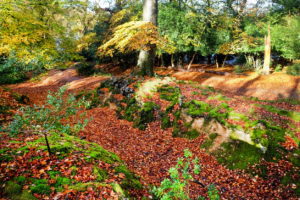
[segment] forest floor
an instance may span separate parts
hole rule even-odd
[[[208,85],[225,92],[248,97],[256,97],[265,100],[273,100],[287,98],[300,99],[300,77],[288,75],[284,71],[271,73],[270,75],[262,76],[255,72],[247,72],[238,74],[234,73],[234,67],[230,65],[226,65],[222,68],[216,68],[216,65],[200,64],[193,64],[189,71],[185,70],[187,66],[183,68],[159,67],[155,67],[155,72],[159,75],[169,76],[174,77],[179,80],[195,81],[203,85]],[[114,75],[123,74],[129,74],[132,70],[131,68],[123,71],[117,66],[113,66],[109,64],[98,66],[101,70]]]
[[[205,141],[205,136],[201,135],[192,141],[186,138],[173,137],[170,129],[162,130],[158,121],[151,122],[145,131],[133,128],[133,123],[122,119],[118,119],[114,112],[108,107],[98,107],[87,111],[92,120],[88,124],[84,131],[78,135],[84,137],[89,141],[95,142],[107,150],[115,153],[125,162],[127,167],[140,177],[143,185],[150,184],[157,185],[165,178],[169,176],[168,169],[176,164],[177,158],[183,156],[184,149],[188,148],[198,158],[201,165],[201,173],[194,178],[207,186],[214,183],[222,199],[297,199],[291,188],[296,189],[294,184],[282,185],[280,178],[285,171],[290,171],[291,164],[283,160],[276,163],[268,163],[269,171],[264,178],[253,176],[241,170],[231,170],[220,164],[213,155],[211,155],[199,145]],[[271,105],[281,109],[300,112],[300,104],[291,104],[292,100],[279,100],[284,98],[297,99],[300,91],[299,77],[288,76],[283,73],[275,73],[264,77],[251,73],[240,75],[234,75],[230,66],[215,71],[228,72],[223,75],[201,71],[201,67],[208,71],[213,71],[211,66],[193,66],[190,72],[180,70],[161,68],[157,68],[156,72],[160,75],[169,75],[181,80],[194,81],[201,85],[209,85],[222,90],[221,94],[231,99],[227,103],[235,109],[245,113],[248,109],[250,104],[257,103],[257,99],[245,98],[251,96],[266,100],[278,100],[276,101],[260,101],[261,105]],[[68,90],[74,94],[83,90],[91,90],[99,87],[100,82],[109,78],[104,76],[84,77],[78,76],[73,68],[63,71],[54,70],[37,82],[28,82],[7,86],[14,92],[26,95],[30,98],[30,104],[41,104],[46,98],[48,91],[55,91],[61,86],[68,83]],[[207,196],[207,188],[195,183],[191,183],[190,190],[190,195],[195,198],[199,195]],[[267,115],[275,120],[279,124],[288,118],[267,111],[263,108],[259,108],[260,115]],[[192,95],[193,87],[179,85],[187,99]],[[300,139],[299,122],[295,122],[295,135]],[[200,94],[198,98],[218,105],[218,99],[211,100],[203,99]],[[119,70],[110,69],[113,75]],[[145,193],[146,197],[150,197],[148,193]],[[129,73],[129,69],[123,73]]]

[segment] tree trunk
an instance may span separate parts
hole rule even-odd
[[[171,67],[174,68],[175,67],[174,60],[174,54],[172,54],[171,57]]]
[[[45,141],[46,143],[47,149],[49,153],[49,155],[51,155],[51,151],[49,143],[47,138],[47,134],[45,132],[44,134]]]
[[[265,36],[265,47],[264,60],[264,64],[262,74],[265,75],[269,74],[270,68],[271,52],[271,44],[270,31],[270,27],[268,27],[268,36]]]
[[[177,67],[182,68],[183,68],[183,58],[182,53],[179,53],[178,58]]]
[[[222,64],[222,68],[225,66],[226,60],[228,56],[228,54],[227,54],[224,59]]]
[[[196,53],[195,51],[190,62],[187,69],[189,71],[192,64],[194,60]]]
[[[152,76],[154,75],[153,66],[154,66],[155,56],[156,47],[155,45],[151,45],[149,50],[141,50],[139,56],[137,65],[136,69],[137,73],[143,76],[145,75]],[[157,25],[158,5],[157,0],[144,0],[143,3],[143,20],[147,22],[152,22],[156,27]]]
[[[164,58],[162,53],[160,57],[161,61],[161,67],[165,67],[165,63]]]
[[[215,60],[217,68],[219,68],[219,66],[217,54],[215,56]]]

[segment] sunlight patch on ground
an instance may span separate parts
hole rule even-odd
[[[156,78],[152,78],[142,83],[137,91],[135,96],[138,101],[142,104],[143,104],[142,99],[150,96],[151,97],[154,92],[156,92],[158,87],[163,85],[165,84],[169,84],[169,83],[174,81],[174,79],[169,77],[166,77],[162,79]]]

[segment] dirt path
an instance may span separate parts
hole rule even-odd
[[[248,72],[240,75],[234,74],[232,66],[230,67],[221,68],[217,69],[213,66],[193,65],[193,68],[189,71],[161,68],[157,68],[157,73],[162,75],[166,75],[168,74],[175,77],[179,80],[187,80],[199,82],[203,85],[208,85],[218,89],[238,95],[242,96],[255,97],[265,100],[273,100],[285,98],[298,99],[300,98],[300,77],[288,75],[284,72],[276,72],[272,74],[264,76],[259,75],[254,72]],[[201,70],[209,71],[213,71],[225,73],[223,75],[219,75],[212,73],[206,73]]]
[[[194,179],[201,182],[207,186],[214,183],[222,199],[290,199],[290,191],[271,178],[264,180],[260,178],[253,178],[248,175],[238,171],[228,170],[217,162],[215,158],[207,154],[204,149],[200,149],[200,143],[204,140],[201,136],[193,140],[189,140],[182,138],[173,138],[170,130],[161,130],[158,122],[154,122],[144,131],[133,128],[132,122],[117,119],[113,111],[106,107],[104,108],[96,108],[88,111],[88,116],[94,118],[88,124],[84,132],[80,132],[80,136],[84,136],[91,141],[96,142],[105,148],[116,153],[121,159],[125,161],[129,168],[137,174],[148,184],[159,184],[164,178],[168,177],[168,169],[176,163],[177,158],[183,156],[183,150],[189,148],[194,155],[198,157],[201,165],[201,171],[199,175]],[[70,71],[68,71],[53,79],[49,77],[38,83],[26,83],[9,86],[16,92],[28,95],[31,100],[36,103],[40,102],[45,99],[48,90],[55,90],[62,85],[69,82],[71,92],[88,88],[94,88],[98,86],[100,82],[107,78],[101,77],[96,77],[82,78],[78,77]],[[205,195],[207,190],[200,185],[192,183],[190,189],[190,194],[195,198],[199,195]],[[57,72],[52,75],[57,75]]]

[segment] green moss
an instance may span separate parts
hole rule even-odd
[[[120,165],[114,169],[116,173],[124,173],[126,178],[122,181],[121,186],[126,190],[131,189],[129,188],[142,189],[142,186],[140,182],[135,175],[130,172],[125,165]]]
[[[211,109],[211,106],[208,104],[204,102],[195,100],[192,100],[192,101],[185,103],[183,107],[186,108],[188,108],[187,113],[193,117],[193,118],[196,117],[203,117],[205,113]]]
[[[228,116],[229,118],[237,121],[241,120],[245,122],[248,122],[249,121],[247,117],[244,115],[240,113],[238,113],[231,111]]]
[[[64,186],[69,185],[71,185],[73,181],[74,180],[64,177],[58,175],[61,173],[56,173],[55,177],[53,173],[51,177],[57,181],[53,184],[51,184],[51,186],[56,188],[56,191],[60,192],[64,190]]]
[[[194,129],[192,129],[188,131],[184,134],[186,135],[188,139],[194,139],[198,137],[200,133],[196,130]]]
[[[252,122],[250,126],[253,127],[257,126],[257,124],[262,124],[265,128],[264,130],[254,129],[255,130],[251,133],[254,134],[256,140],[259,140],[266,145],[267,145],[267,150],[265,154],[264,153],[264,158],[268,161],[274,161],[274,157],[277,160],[282,158],[282,153],[286,151],[280,144],[285,142],[285,137],[284,139],[285,134],[285,130],[279,127],[270,124],[270,122],[263,120],[257,120],[253,122]]]
[[[186,84],[186,82],[182,80],[177,80],[176,83],[179,84]]]
[[[6,148],[2,148],[4,149],[0,149],[0,161],[9,161],[13,160],[12,153],[8,151],[10,149]]]
[[[60,175],[60,171],[48,171],[49,176],[53,179],[54,179],[58,178],[56,177]]]
[[[214,93],[217,91],[213,88],[215,87],[209,86],[202,86],[201,91],[202,91],[202,95],[208,95],[208,93]]]
[[[178,102],[180,95],[180,88],[176,87],[167,86],[163,86],[158,88],[157,87],[157,92],[161,93],[160,94],[160,98],[168,101],[176,101]]]
[[[40,194],[43,195],[50,195],[51,193],[51,189],[49,185],[45,184],[44,184],[40,183],[42,184],[38,184],[36,185],[31,187],[31,192],[34,193]]]
[[[25,184],[26,178],[27,177],[21,176],[17,176],[19,177],[15,177],[14,179],[18,184],[23,185]]]
[[[140,108],[140,107],[137,102],[135,98],[134,97],[130,99],[125,101],[127,105],[126,108],[122,107],[120,103],[119,108],[117,111],[117,115],[118,113],[119,118],[123,118],[129,121],[133,121],[135,117],[135,114],[139,112]],[[121,116],[121,111],[124,110],[124,114],[122,115]]]
[[[29,147],[28,146],[24,146],[22,147],[18,148],[20,149],[15,150],[15,153],[18,154],[17,152],[21,152],[21,154],[28,153],[29,151]]]
[[[193,91],[192,94],[193,95],[197,95],[201,94],[201,93],[197,91]]]
[[[154,119],[154,111],[160,107],[154,103],[150,101],[145,103],[144,104],[141,110],[137,115],[136,119],[134,121],[134,127],[139,128],[141,130],[145,130],[147,126],[147,124],[153,121]]]
[[[97,182],[102,182],[108,177],[107,172],[106,170],[95,166],[94,165],[93,174],[96,175],[97,179]]]
[[[99,160],[99,159],[103,161],[111,164],[115,162],[121,160],[115,154],[111,153],[104,149],[99,145],[95,143],[89,142],[81,139],[75,136],[72,136],[65,133],[60,135],[54,133],[48,138],[51,148],[52,151],[57,153],[58,151],[61,158],[68,155],[74,151],[81,152],[85,155],[85,160],[89,162],[93,161],[94,160]],[[46,150],[47,148],[45,145],[44,138],[41,137],[35,141],[30,143],[26,143],[29,145],[26,147],[32,146],[37,147],[40,149]]]
[[[264,146],[267,147],[268,145],[268,141],[266,137],[267,137],[267,130],[263,129],[255,128],[251,130],[251,137],[252,141],[253,141],[258,144],[260,143]]]
[[[41,159],[43,157],[39,156],[37,156],[35,157],[31,158],[33,159],[29,159],[29,161],[38,160],[36,159]]]
[[[282,178],[281,183],[282,184],[286,186],[288,186],[290,184],[294,184],[296,185],[296,189],[293,189],[295,194],[298,196],[300,195],[300,180],[298,179],[293,179],[293,175],[295,178],[295,175],[299,177],[300,173],[299,171],[294,171],[294,170],[291,172],[289,172],[285,174]]]
[[[163,130],[172,126],[172,124],[169,117],[167,112],[162,112],[160,113],[161,121],[161,127]]]
[[[37,199],[37,198],[27,191],[23,191],[20,195],[16,196],[15,196],[11,199],[20,200],[33,200]]]
[[[197,84],[198,83],[194,81],[190,81],[189,79],[188,84],[191,85]]]
[[[206,99],[216,99],[224,101],[228,101],[231,99],[221,94],[218,94],[214,96],[210,96]]]
[[[77,172],[77,167],[75,166],[73,166],[69,169],[72,169],[72,173],[71,171],[72,176],[75,176]]]
[[[263,107],[268,111],[273,113],[277,113],[279,115],[283,116],[287,116],[297,122],[300,122],[300,113],[295,111],[289,111],[282,109],[274,107],[270,105],[258,105],[257,103],[257,106]]]
[[[56,187],[62,186],[69,185],[72,183],[72,180],[68,178],[59,176],[56,178],[56,183],[53,185]]]
[[[220,149],[215,152],[214,153],[217,159],[220,163],[224,164],[230,169],[246,169],[248,166],[258,162],[262,157],[264,157],[263,153],[259,149],[254,146],[242,141],[235,140],[229,143],[225,143],[221,144],[222,149]]]
[[[113,189],[119,196],[124,197],[125,197],[125,193],[121,187],[118,183],[112,183]]]
[[[184,103],[183,107],[186,108],[187,108],[187,113],[194,118],[197,117],[205,117],[206,120],[215,119],[222,124],[227,125],[225,126],[230,126],[227,122],[226,120],[228,119],[230,111],[232,110],[226,103],[222,103],[217,107],[213,107],[209,104],[201,101],[193,100],[192,101]]]
[[[115,168],[116,173],[121,173],[125,174],[126,177],[130,178],[134,177],[133,176],[130,171],[129,171],[125,165],[120,165]]]
[[[48,180],[46,179],[32,179],[32,183],[35,185],[43,184],[47,184],[48,182]]]
[[[11,196],[21,193],[22,189],[22,186],[12,181],[8,181],[5,185],[5,195],[10,196]]]
[[[172,123],[173,130],[172,131],[172,135],[173,137],[177,137],[181,134],[181,130],[179,126],[178,125],[177,121],[179,120],[181,113],[181,111],[179,110],[173,113],[173,114],[175,117],[175,119]]]
[[[37,198],[32,195],[32,194],[27,191],[24,191],[20,194],[22,195],[15,196],[11,199],[20,200],[36,200]]]
[[[199,146],[202,148],[209,149],[213,144],[213,143],[215,139],[218,135],[217,133],[212,133],[214,134],[210,134],[209,137],[205,140],[206,141]]]
[[[166,107],[166,112],[171,113],[169,112],[173,112],[171,111],[175,108],[173,107],[178,103],[177,99],[176,101],[172,101],[170,105]]]
[[[256,97],[250,96],[252,97],[243,97],[244,99],[249,100],[260,102],[276,103],[283,102],[295,105],[299,105],[300,104],[300,100],[299,99],[287,98],[281,98],[274,100],[263,100],[259,99]]]
[[[79,192],[84,192],[88,190],[88,188],[92,188],[95,189],[100,186],[107,186],[107,184],[95,182],[89,182],[85,183],[80,183],[73,185],[72,185],[67,188],[75,190]]]
[[[5,185],[5,187],[4,192],[7,197],[10,197],[10,199],[19,200],[35,200],[36,198],[31,194],[27,191],[22,191],[22,186],[19,184],[12,181],[8,181]],[[20,177],[15,178],[15,181],[19,182],[22,184],[26,183],[25,182],[24,178],[26,177],[20,178],[23,176],[18,176]]]

